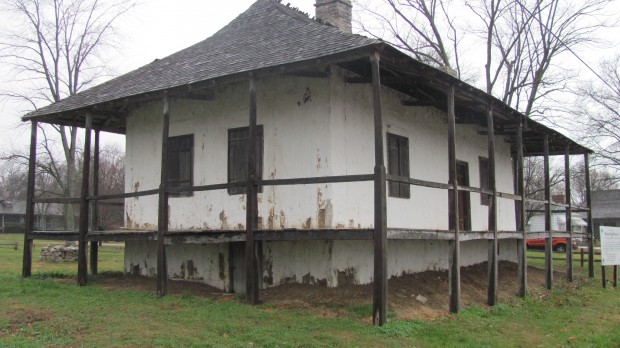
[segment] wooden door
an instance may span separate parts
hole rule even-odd
[[[471,219],[470,200],[470,196],[469,192],[463,191],[459,191],[458,198],[459,229],[462,231],[467,231],[471,230]],[[469,186],[469,177],[468,162],[457,161],[457,180],[459,186]]]

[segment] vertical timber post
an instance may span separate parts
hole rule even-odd
[[[594,277],[594,229],[592,215],[592,203],[591,194],[590,175],[589,158],[589,154],[585,152],[584,157],[585,176],[586,194],[587,216],[588,232],[589,236],[588,245],[588,269],[589,277],[592,278]]]
[[[92,195],[96,197],[99,193],[99,183],[100,139],[100,130],[95,130],[93,161],[93,166]],[[92,275],[96,275],[98,272],[98,241],[94,240],[90,242],[90,270]],[[97,231],[99,226],[98,201],[93,199],[92,204],[91,231]]]
[[[448,125],[449,180],[449,184],[452,188],[449,192],[450,196],[449,203],[449,228],[454,231],[454,240],[450,242],[449,269],[449,310],[453,313],[458,313],[460,309],[460,240],[458,204],[458,186],[457,173],[456,150],[456,132],[455,109],[455,90],[453,85],[449,85],[447,93]]]
[[[488,217],[488,231],[493,233],[493,240],[489,240],[488,250],[489,254],[488,263],[488,286],[487,301],[488,305],[493,306],[497,303],[498,273],[498,246],[497,223],[497,192],[495,176],[495,149],[493,109],[491,104],[487,111],[488,148],[488,170],[489,188],[493,191],[493,195],[489,198]]]
[[[374,191],[374,260],[373,323],[376,325],[382,325],[387,322],[387,234],[387,224],[386,183],[386,169],[384,163],[383,128],[381,101],[380,62],[380,53],[377,49],[371,56],[371,62],[373,93],[373,101],[375,146]]]
[[[80,201],[80,203],[78,249],[78,285],[83,286],[87,284],[87,273],[88,269],[87,252],[87,242],[86,237],[88,232],[89,220],[88,214],[89,210],[89,203],[88,198],[89,190],[90,168],[91,139],[92,127],[92,115],[88,112],[85,116],[85,135],[84,146],[82,179]]]
[[[161,157],[161,167],[159,193],[158,220],[157,247],[157,296],[162,297],[166,295],[167,291],[168,276],[167,271],[167,258],[165,244],[165,235],[168,230],[168,203],[167,180],[168,144],[170,117],[170,102],[167,93],[163,98],[163,111],[162,134]]]
[[[545,241],[545,272],[546,270],[545,284],[547,289],[551,289],[553,285],[553,264],[552,241],[551,211],[552,209],[551,202],[550,179],[549,149],[549,138],[546,133],[544,136],[544,178],[545,208],[545,230],[547,234]]]
[[[249,124],[248,138],[247,161],[246,210],[246,299],[248,303],[253,305],[259,303],[258,268],[256,253],[256,243],[254,239],[254,233],[257,223],[257,213],[258,205],[256,179],[257,179],[256,171],[257,135],[257,108],[256,85],[256,79],[253,73],[250,73],[249,81],[250,87],[250,101]]]
[[[34,202],[35,180],[36,158],[37,136],[38,126],[36,121],[31,121],[31,129],[30,152],[28,173],[27,190],[27,198],[24,239],[23,254],[22,277],[30,277],[32,272],[32,256],[33,242],[31,234],[34,228]]]
[[[565,202],[567,206],[566,209],[566,220],[565,227],[569,234],[569,237],[567,242],[566,251],[567,275],[567,279],[569,282],[573,282],[573,252],[572,245],[573,241],[572,220],[571,186],[570,159],[570,149],[567,144],[565,151]]]
[[[526,197],[524,187],[524,162],[523,139],[523,121],[521,118],[517,131],[517,161],[518,165],[517,174],[517,183],[518,193],[521,197],[521,201],[515,201],[518,207],[517,226],[518,231],[522,233],[522,239],[518,240],[518,283],[519,281],[518,292],[519,296],[525,297],[527,292],[527,256],[526,258],[527,247],[526,242],[527,238],[525,224],[526,226]]]

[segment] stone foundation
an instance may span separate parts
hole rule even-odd
[[[78,257],[78,248],[75,246],[68,246],[56,245],[58,246],[47,245],[41,249],[41,255],[40,260],[46,261],[59,262],[70,262],[77,261]]]

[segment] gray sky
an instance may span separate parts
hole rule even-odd
[[[108,63],[117,76],[149,63],[155,59],[162,58],[205,39],[227,24],[251,5],[255,0],[210,1],[202,0],[142,0],[139,6],[119,22],[117,28],[123,35],[117,50],[108,52],[109,56]],[[0,153],[12,148],[22,148],[28,146],[30,129],[19,121],[27,105],[19,105],[1,99],[0,104]],[[314,17],[314,0],[286,0],[282,3],[289,3]],[[122,137],[103,135],[101,140],[115,142],[122,141]],[[0,82],[0,89],[10,89],[13,83],[3,78]],[[6,13],[0,13],[0,21],[7,23]],[[7,68],[0,66],[0,71]]]
[[[114,75],[120,75],[149,63],[155,59],[164,57],[207,38],[248,8],[255,0],[212,1],[202,0],[140,0],[141,4],[119,22],[117,28],[123,35],[116,50],[108,52],[108,66],[113,69]],[[20,122],[20,118],[28,106],[20,105],[0,100],[0,153],[12,147],[23,148],[27,146],[29,129]],[[284,4],[288,3],[313,16],[315,0],[283,0]],[[595,69],[600,58],[611,56],[610,50],[606,52],[598,51],[597,54],[586,53],[581,56]],[[572,57],[565,56],[564,61],[558,64],[574,66],[580,71],[579,77],[590,78],[591,74]],[[0,82],[0,89],[10,89],[14,83],[3,78]],[[115,137],[104,135],[102,141],[123,142],[122,137]],[[604,33],[602,37],[617,39],[615,33],[618,29],[612,29],[610,33]],[[615,2],[610,15],[617,16],[620,4]],[[0,22],[7,22],[6,13],[0,12]],[[0,66],[0,76],[7,76],[2,73],[6,67]],[[618,51],[616,44],[611,50]]]

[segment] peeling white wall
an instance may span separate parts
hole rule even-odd
[[[295,242],[267,242],[263,244],[262,273],[259,278],[265,288],[271,287],[287,283],[299,283],[316,284],[331,287],[347,284],[367,284],[372,282],[374,274],[373,241],[297,241]],[[167,245],[168,276],[172,279],[179,279],[199,281],[223,290],[230,290],[229,255],[228,243],[202,245],[188,244]],[[427,271],[442,271],[448,269],[449,245],[448,241],[439,241],[388,240],[387,259],[388,278],[401,275]],[[127,241],[125,252],[125,273],[156,277],[156,242]],[[488,240],[461,242],[461,266],[465,267],[487,261]],[[517,262],[516,240],[500,240],[499,245],[499,261]],[[243,288],[236,291],[244,292]]]
[[[263,177],[267,179],[374,173],[374,134],[370,84],[343,84],[343,71],[334,67],[332,76],[326,79],[277,76],[260,80],[257,85],[258,123],[264,126],[264,164]],[[318,228],[321,209],[325,209],[325,227],[348,228],[373,227],[373,183],[360,183],[266,187],[259,195],[259,215],[265,228]],[[249,110],[248,86],[245,82],[218,88],[213,101],[172,100],[170,135],[194,134],[194,185],[225,183],[227,179],[227,129],[247,126]],[[406,107],[400,102],[407,97],[384,87],[382,98],[385,131],[409,138],[410,176],[417,179],[448,183],[447,123],[444,112],[431,107]],[[159,184],[162,114],[162,102],[150,102],[132,112],[127,124],[126,191],[155,189]],[[245,229],[245,195],[230,195],[224,190],[207,192],[195,192],[192,197],[170,197],[170,229]],[[443,190],[412,186],[410,199],[388,197],[388,227],[401,228],[448,229],[448,192]],[[486,136],[477,134],[478,127],[470,125],[457,125],[457,159],[469,163],[470,186],[479,187],[479,156],[488,157]],[[154,229],[157,222],[157,196],[126,199],[126,227]],[[497,186],[499,191],[512,192],[512,165],[509,145],[499,136],[496,140]],[[470,193],[472,230],[487,230],[487,207],[480,204],[480,194]],[[498,230],[515,230],[514,201],[498,199]]]
[[[260,79],[257,83],[258,124],[264,126],[264,149],[263,178],[272,179],[374,173],[374,136],[371,86],[367,84],[344,84],[345,72],[333,66],[330,78],[308,78],[289,76],[276,76]],[[373,226],[373,182],[265,187],[258,196],[260,228],[368,228]],[[249,87],[246,82],[216,88],[213,100],[204,101],[172,99],[170,136],[194,134],[194,185],[218,184],[227,182],[228,129],[247,126],[249,111]],[[372,243],[367,241],[334,241],[330,242],[292,242],[264,243],[265,271],[262,278],[267,285],[288,281],[324,282],[333,287],[343,280],[366,284],[372,280]],[[409,138],[410,174],[413,178],[444,183],[448,182],[448,131],[445,113],[432,107],[405,107],[400,102],[407,97],[384,87],[381,92],[385,131]],[[127,120],[126,191],[155,189],[159,186],[162,118],[162,102],[153,101],[135,108]],[[169,229],[245,229],[245,195],[229,195],[226,190],[197,192],[190,197],[170,197]],[[446,190],[412,187],[410,199],[387,197],[388,228],[448,229],[448,194]],[[390,276],[427,270],[447,269],[447,241],[388,241],[388,259]],[[187,261],[191,260],[196,269],[192,277],[223,289],[230,285],[220,274],[221,254],[228,263],[228,250],[221,246],[169,246],[169,276],[187,278]],[[457,160],[468,162],[470,186],[479,187],[479,156],[488,157],[486,136],[477,134],[478,126],[457,124]],[[131,228],[155,229],[157,221],[157,196],[126,199],[126,226]],[[126,271],[139,266],[140,274],[152,275],[155,264],[153,243],[127,242]],[[512,165],[509,145],[499,135],[496,139],[496,179],[499,192],[512,192]],[[487,260],[487,241],[472,241],[461,244],[462,265],[469,265]],[[470,193],[472,230],[487,230],[488,208],[480,204],[480,194]],[[514,201],[498,199],[498,230],[515,230]],[[500,259],[516,261],[516,243],[501,241]],[[325,224],[318,224],[321,216]]]

